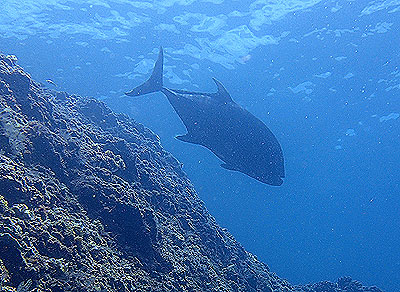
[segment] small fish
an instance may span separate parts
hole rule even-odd
[[[50,79],[48,79],[45,81],[52,85],[56,87],[58,86],[54,83],[55,82]]]
[[[27,280],[20,283],[17,289],[17,292],[27,292],[29,291],[32,284],[32,280],[30,279]]]

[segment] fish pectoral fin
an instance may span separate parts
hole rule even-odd
[[[177,139],[181,141],[195,144],[199,144],[195,138],[196,137],[194,137],[188,133],[188,134],[183,135],[179,135],[175,137]]]
[[[235,171],[239,171],[238,169],[231,165],[230,164],[222,163],[220,166],[225,169]]]

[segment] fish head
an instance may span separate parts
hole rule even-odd
[[[224,164],[221,165],[222,167],[227,169],[241,172],[263,183],[274,186],[281,186],[283,183],[283,178],[285,177],[284,172],[279,170],[276,165],[275,165],[270,162],[268,164],[269,167],[265,167],[265,164],[261,165],[259,163],[255,164]]]

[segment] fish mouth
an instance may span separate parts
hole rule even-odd
[[[283,182],[282,178],[279,177],[278,179],[273,181],[270,183],[269,184],[273,186],[280,186],[284,183]]]
[[[283,183],[283,179],[280,177],[270,177],[266,178],[260,177],[256,177],[257,180],[263,183],[273,186],[281,186]]]

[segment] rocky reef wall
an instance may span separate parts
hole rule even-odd
[[[374,287],[365,287],[349,278],[340,278],[337,283],[325,282],[304,286],[294,286],[271,272],[267,266],[245,250],[225,229],[219,227],[200,200],[178,161],[163,149],[157,136],[148,129],[124,115],[114,113],[107,106],[93,98],[82,97],[48,89],[36,82],[17,64],[14,56],[0,55],[0,291],[247,291],[319,291],[334,292],[381,291]]]

